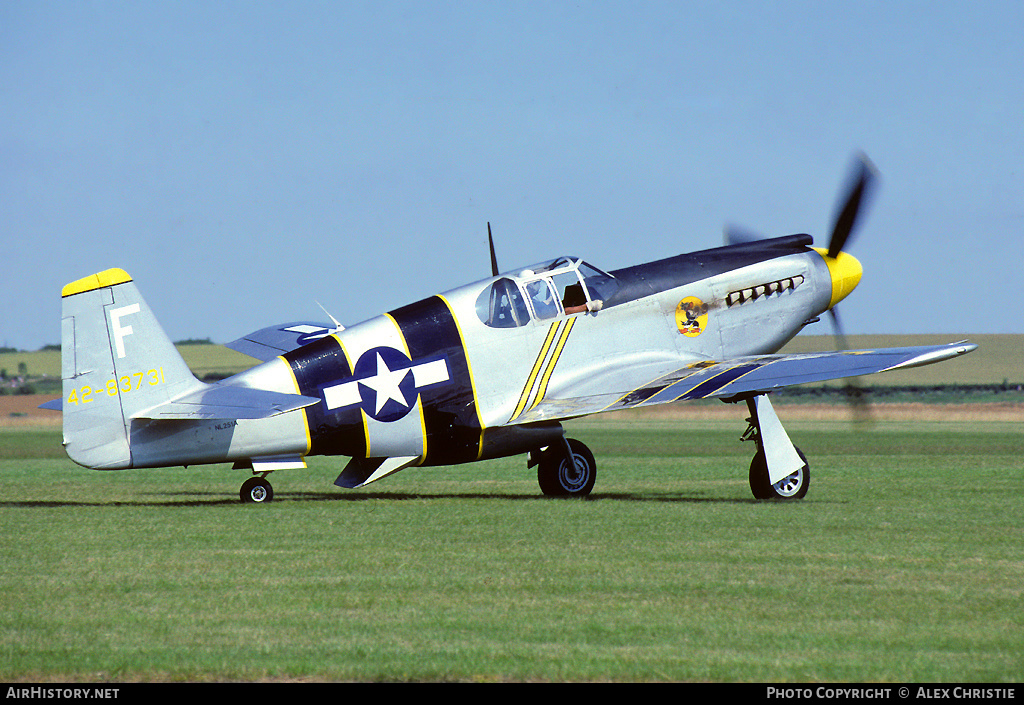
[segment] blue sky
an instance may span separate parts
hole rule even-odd
[[[563,254],[575,254],[606,270],[721,244],[726,222],[774,236],[809,231],[823,245],[852,156],[863,149],[882,174],[877,194],[850,249],[865,265],[863,284],[841,307],[848,333],[1022,333],[1024,197],[1024,3],[1016,2],[393,2],[5,2],[0,3],[0,225],[3,259],[0,344],[30,349],[59,341],[60,289],[67,282],[116,265],[131,273],[172,339],[209,337],[221,343],[274,322],[324,318],[317,301],[346,324],[490,274],[485,225],[492,222],[500,265],[509,269]],[[830,333],[825,320],[806,331]]]

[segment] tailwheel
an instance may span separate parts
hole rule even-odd
[[[808,491],[810,482],[810,469],[805,454],[798,448],[794,448],[804,463],[799,470],[783,478],[775,484],[770,483],[768,470],[763,449],[759,449],[751,462],[749,472],[749,484],[754,497],[762,500],[766,499],[787,500],[802,499]]]
[[[273,489],[269,481],[264,477],[252,477],[243,484],[240,490],[240,498],[243,503],[263,503],[270,502],[273,498]]]
[[[538,464],[538,483],[544,495],[555,497],[586,497],[592,492],[596,479],[596,462],[592,453],[586,445],[574,439],[566,439],[561,443],[556,443],[541,453]],[[565,443],[572,458],[572,463],[568,462]]]

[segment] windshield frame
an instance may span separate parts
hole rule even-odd
[[[571,315],[599,310],[601,299],[595,298],[597,294],[609,295],[608,284],[618,287],[615,277],[577,257],[563,256],[521,269],[516,273],[507,273],[492,281],[478,296],[477,314],[481,321],[492,328],[518,328],[534,322],[543,323],[560,316]],[[507,312],[508,318],[496,316],[495,301],[500,301],[499,287],[507,288],[512,283],[519,289],[518,306],[528,306],[527,320],[521,320],[522,309]],[[540,293],[546,293],[548,298],[543,301],[534,298]],[[514,321],[514,326],[499,324],[497,320]],[[485,299],[488,305],[481,308]],[[571,299],[573,304],[566,305]],[[543,288],[538,282],[544,282]]]

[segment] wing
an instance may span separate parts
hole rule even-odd
[[[226,344],[227,347],[265,362],[278,356],[336,332],[342,328],[338,325],[310,322],[291,322],[268,327],[254,332]]]
[[[976,349],[976,345],[961,342],[947,345],[776,355],[754,356],[722,361],[710,361],[694,363],[661,376],[639,388],[598,395],[572,397],[571,392],[562,394],[561,398],[547,398],[528,412],[515,419],[515,424],[568,418],[601,412],[706,398],[726,398],[748,396],[798,384],[819,382],[925,365],[960,356]]]

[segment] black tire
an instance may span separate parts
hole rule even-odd
[[[751,462],[749,472],[749,482],[752,493],[756,499],[763,500],[773,499],[778,500],[794,500],[804,498],[809,488],[811,478],[809,465],[805,455],[800,449],[796,448],[797,452],[804,464],[801,469],[772,485],[770,482],[765,457],[763,451],[759,450]]]
[[[240,498],[243,503],[264,503],[272,501],[273,497],[273,489],[270,483],[265,478],[259,477],[253,477],[246,481],[242,486],[240,490]]]
[[[574,439],[567,439],[574,459],[574,466],[570,466],[566,461],[561,447],[555,446],[549,448],[542,454],[538,467],[538,482],[544,495],[554,497],[585,497],[590,494],[596,481],[597,469],[593,454],[585,444]]]

